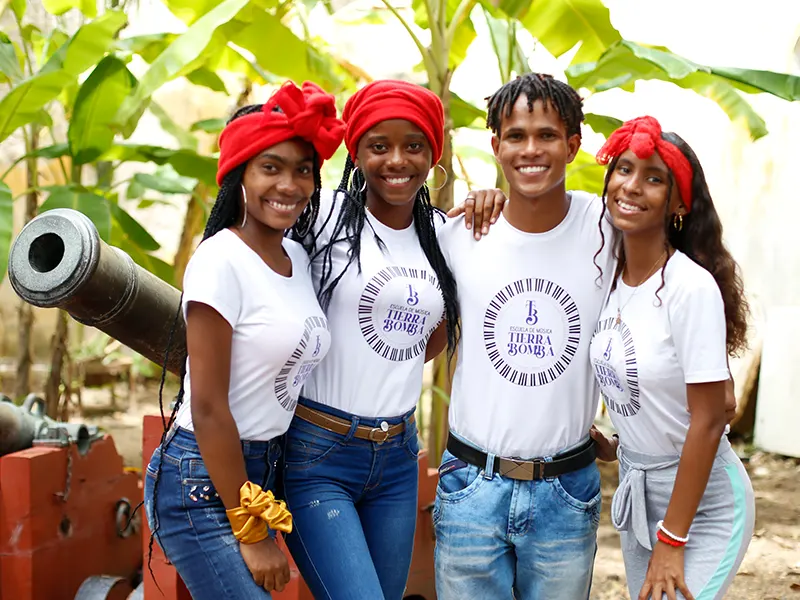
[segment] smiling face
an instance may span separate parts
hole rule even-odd
[[[658,154],[654,152],[649,158],[641,159],[629,149],[619,157],[609,178],[607,193],[607,206],[616,227],[626,234],[651,234],[659,232],[665,233],[666,216],[676,213],[683,215],[687,212],[681,201],[677,186],[673,184],[671,194],[668,199],[670,174],[668,168]]]
[[[356,166],[362,170],[367,184],[368,204],[383,202],[392,206],[402,206],[413,202],[419,190],[425,182],[432,165],[432,150],[429,142],[421,130],[411,122],[401,119],[393,119],[379,123],[365,133],[359,141],[356,162]]]
[[[528,108],[527,96],[521,95],[514,105],[510,116],[503,115],[499,134],[491,139],[496,160],[500,163],[514,197],[531,200],[544,196],[553,191],[563,191],[567,165],[574,159],[580,146],[580,136],[576,134],[568,137],[565,124],[555,107],[540,100],[534,101],[532,113]]]
[[[302,140],[294,139],[277,144],[265,150],[249,161],[243,175],[242,181],[247,195],[248,220],[252,219],[273,230],[285,230],[291,228],[307,205],[315,187],[313,170],[314,150],[311,144]]]

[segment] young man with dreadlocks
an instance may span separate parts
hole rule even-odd
[[[187,266],[178,318],[186,318],[187,345],[180,390],[160,447],[156,449],[145,472],[145,506],[154,536],[196,600],[270,598],[269,590],[281,590],[289,580],[288,561],[273,541],[274,531],[291,532],[292,518],[282,502],[275,499],[271,490],[281,446],[277,440],[288,429],[304,379],[326,354],[331,337],[308,271],[309,259],[302,245],[285,237],[287,230],[300,239],[308,235],[319,208],[320,164],[334,153],[342,140],[344,125],[336,116],[334,98],[309,81],[300,88],[288,81],[263,105],[246,107],[237,112],[222,131],[217,181],[220,186],[202,241]]]
[[[294,518],[294,530],[285,540],[315,598],[333,600],[401,600],[408,577],[417,515],[418,443],[414,411],[421,392],[424,362],[441,351],[448,340],[454,349],[458,322],[455,283],[436,242],[436,229],[445,219],[432,206],[425,182],[432,167],[440,160],[444,139],[444,113],[439,97],[423,87],[402,81],[382,80],[367,85],[349,99],[342,114],[346,123],[345,142],[349,153],[339,189],[329,197],[324,195],[314,241],[319,249],[312,257],[313,278],[333,335],[331,350],[307,381],[285,442],[284,493]]]
[[[597,225],[603,208],[597,196],[565,189],[566,165],[574,159],[581,144],[582,101],[574,89],[546,75],[533,73],[503,86],[489,98],[487,126],[493,131],[493,151],[509,183],[510,197],[490,236],[478,243],[457,219],[444,226],[439,233],[441,248],[457,282],[462,330],[450,404],[450,436],[442,461],[433,515],[436,534],[436,583],[439,600],[514,597],[518,600],[576,600],[588,598],[600,512],[600,477],[595,461],[595,446],[589,435],[599,396],[588,359],[589,342],[608,287],[597,275],[594,259],[602,237]],[[595,260],[606,273],[612,265],[611,251],[603,250]]]

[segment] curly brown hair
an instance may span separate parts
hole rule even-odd
[[[674,228],[672,215],[667,210],[664,223],[667,247],[678,249],[712,274],[719,288],[723,299],[726,322],[726,339],[728,354],[734,357],[747,347],[748,318],[750,313],[739,266],[723,242],[723,230],[721,221],[712,200],[703,169],[694,151],[681,137],[672,132],[662,132],[661,138],[679,148],[692,166],[692,210],[683,217],[683,224],[680,230]],[[595,264],[598,268],[602,278],[602,270],[596,261],[605,244],[602,224],[606,216],[606,199],[609,180],[620,157],[616,157],[609,163],[605,179],[603,193],[603,209],[600,219],[601,246],[595,256]],[[621,237],[616,230],[612,242],[618,261],[614,282],[620,274],[625,264],[624,248],[621,243]],[[675,183],[674,176],[670,170],[668,186],[668,198]],[[664,285],[665,262],[662,272],[662,289]]]

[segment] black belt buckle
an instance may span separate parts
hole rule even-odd
[[[497,471],[499,475],[513,479],[526,481],[539,480],[544,478],[544,471],[545,461],[537,459],[530,461],[500,458]]]

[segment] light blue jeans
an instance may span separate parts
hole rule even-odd
[[[580,600],[588,598],[596,546],[596,536],[601,510],[600,475],[595,463],[557,478],[534,481],[520,481],[487,474],[490,470],[462,463],[445,449],[440,469],[440,477],[433,513],[436,540],[435,559],[437,600],[493,599],[514,600]],[[493,464],[495,455],[488,455],[488,464]]]

